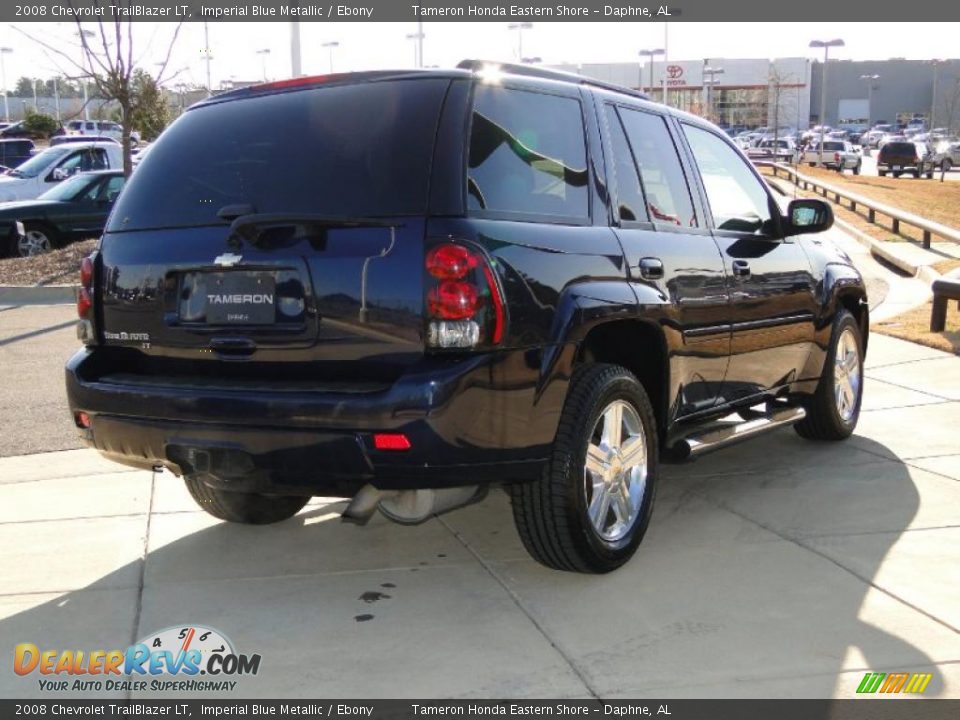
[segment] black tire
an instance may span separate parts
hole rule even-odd
[[[653,410],[645,390],[633,374],[621,366],[606,364],[590,364],[580,368],[573,376],[548,463],[539,480],[509,485],[515,524],[524,545],[533,558],[544,565],[554,569],[587,573],[605,573],[617,569],[629,560],[636,550],[648,526],[654,501],[659,466],[657,426]],[[642,430],[646,448],[646,462],[637,466],[646,468],[646,480],[631,522],[625,524],[623,536],[606,540],[595,528],[588,515],[586,459],[587,447],[594,439],[602,412],[616,401],[622,401],[631,407]],[[601,526],[615,509],[610,501]]]
[[[805,402],[806,417],[794,425],[796,432],[802,437],[809,440],[836,441],[848,438],[853,432],[857,424],[861,408],[863,388],[863,346],[861,330],[854,317],[847,310],[842,310],[836,316],[831,333],[830,346],[816,391]],[[845,332],[851,332],[856,345],[858,382],[855,390],[852,413],[845,419],[838,407],[835,385],[836,362],[839,340]]]
[[[913,171],[913,175],[915,179],[919,179],[921,175],[921,171],[919,169]]]
[[[214,488],[206,484],[201,475],[191,475],[184,478],[188,491],[199,506],[206,512],[216,518],[230,522],[261,525],[282,521],[294,516],[310,499],[305,496],[280,496],[255,493],[245,493]]]
[[[858,163],[853,169],[853,174],[856,175],[860,175],[861,173],[861,163]]]
[[[878,173],[880,177],[884,177],[887,175],[887,171],[880,170]]]
[[[38,222],[26,222],[24,225],[24,233],[26,237],[32,234],[41,236],[46,238],[46,248],[43,252],[48,252],[59,247],[60,243],[59,235],[54,228],[44,223]],[[13,256],[20,257],[25,257],[29,254],[14,240],[12,245],[13,249]]]
[[[901,176],[901,172],[897,171],[896,171],[892,173],[892,174],[894,178],[898,178]]]
[[[945,172],[949,172],[952,167],[952,162],[949,158],[945,158],[941,163],[941,170]]]

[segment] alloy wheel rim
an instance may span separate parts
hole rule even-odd
[[[858,345],[853,331],[848,327],[843,331],[838,339],[834,359],[834,382],[836,407],[839,415],[844,423],[848,423],[852,420],[856,413],[860,395],[861,377],[861,370]]]
[[[587,445],[583,476],[584,490],[588,517],[594,530],[601,539],[608,542],[617,542],[628,534],[639,517],[647,482],[647,446],[642,423],[635,408],[625,401],[617,400],[607,405],[596,422]]]
[[[44,233],[35,230],[31,230],[26,232],[19,242],[20,252],[20,256],[29,257],[47,252],[51,249],[49,239]]]

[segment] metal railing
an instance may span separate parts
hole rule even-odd
[[[861,207],[867,211],[866,218],[871,224],[884,225],[877,220],[878,215],[889,218],[891,231],[899,235],[901,223],[921,230],[923,247],[929,250],[933,235],[952,242],[960,243],[960,230],[927,219],[912,213],[885,204],[806,176],[800,173],[794,168],[784,164],[766,161],[756,161],[755,164],[772,168],[774,177],[785,176],[801,189],[818,194],[840,206],[844,206],[855,212]]]

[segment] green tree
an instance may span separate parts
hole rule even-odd
[[[24,76],[18,79],[13,92],[13,95],[19,97],[31,97],[34,91],[33,87],[34,80],[28,77]]]
[[[24,121],[24,126],[26,130],[36,137],[48,138],[54,132],[58,129],[58,124],[55,118],[47,114],[38,112],[28,107]]]
[[[169,109],[162,92],[155,79],[145,71],[138,68],[134,72],[132,88],[137,100],[132,117],[132,127],[138,129],[144,141],[153,141],[164,130],[170,119]]]

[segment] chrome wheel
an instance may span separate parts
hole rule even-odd
[[[20,257],[30,257],[48,252],[52,249],[52,245],[48,236],[40,230],[31,229],[26,231],[22,237],[18,239],[18,253]]]
[[[858,344],[856,336],[852,328],[846,327],[838,338],[834,361],[834,392],[837,411],[843,422],[848,423],[855,417],[859,403],[861,380],[861,369]]]
[[[587,446],[584,473],[584,489],[588,516],[594,530],[602,540],[616,542],[628,534],[639,516],[646,488],[648,468],[647,445],[641,420],[633,406],[623,400],[615,400],[607,406],[596,423]]]

